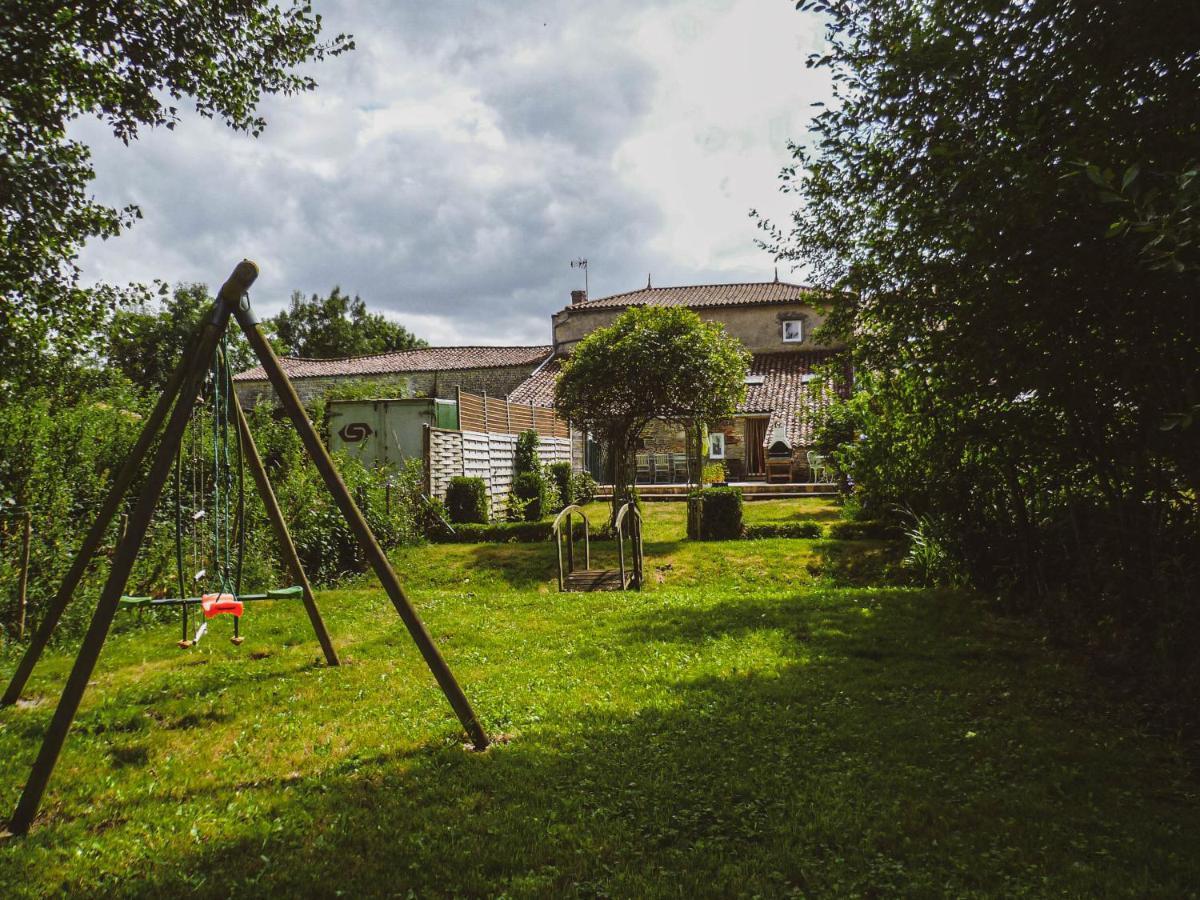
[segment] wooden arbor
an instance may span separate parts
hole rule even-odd
[[[213,354],[232,317],[239,323],[311,458],[393,604],[476,749],[485,749],[489,741],[469,702],[402,587],[387,558],[336,469],[284,371],[250,309],[247,292],[259,273],[254,263],[244,259],[225,282],[183,360],[178,365],[108,495],[0,702],[3,706],[15,703],[126,494],[138,475],[156,437],[162,432],[89,626],[9,826],[12,834],[25,834],[32,823],[112,623],[132,567],[144,539]],[[329,665],[338,665],[337,654],[328,635],[239,405],[237,417],[252,474],[292,574],[302,588],[305,607]]]

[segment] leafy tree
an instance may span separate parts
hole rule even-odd
[[[796,194],[798,209],[789,225],[760,222],[777,257],[806,262],[823,288],[855,298],[831,313],[831,330],[852,341],[859,382],[872,392],[857,403],[868,438],[856,447],[855,482],[935,523],[976,582],[1018,587],[1036,601],[1069,594],[1108,635],[1157,655],[1165,672],[1197,633],[1196,494],[1200,489],[1200,442],[1178,417],[1200,404],[1200,320],[1191,240],[1200,98],[1199,9],[1191,2],[1091,4],[1062,0],[1016,4],[976,0],[805,0],[800,7],[828,16],[828,51],[809,64],[833,70],[835,103],[815,117],[813,148],[794,146],[795,163],[783,172],[784,189]]]
[[[428,343],[415,336],[403,326],[378,313],[369,312],[364,301],[357,294],[353,298],[343,294],[336,285],[327,298],[314,294],[307,299],[298,291],[292,294],[289,308],[276,315],[268,323],[282,352],[294,356],[313,358],[333,358],[364,355],[425,347]]]
[[[555,405],[567,419],[599,436],[608,446],[614,489],[613,512],[631,495],[634,472],[628,461],[641,430],[654,418],[682,423],[692,431],[695,455],[698,464],[701,426],[732,414],[744,396],[749,353],[717,323],[705,323],[692,310],[670,307],[634,307],[621,314],[609,327],[597,329],[581,340],[564,366],[555,386]]]
[[[119,371],[132,383],[151,392],[160,391],[189,347],[201,318],[215,300],[204,284],[179,284],[173,293],[158,302],[119,307],[109,323],[103,349],[109,365]],[[251,349],[234,323],[229,330],[230,363],[235,373],[253,365]]]
[[[71,358],[87,350],[119,296],[112,288],[81,289],[75,258],[87,239],[114,236],[141,215],[134,205],[118,210],[97,202],[86,192],[94,174],[87,145],[67,137],[68,122],[83,116],[96,116],[127,144],[145,127],[173,128],[179,119],[177,102],[190,97],[201,115],[224,120],[230,127],[257,135],[266,124],[255,111],[263,95],[300,93],[316,87],[312,77],[294,71],[298,65],[352,49],[352,40],[340,34],[327,44],[318,41],[322,21],[307,2],[276,3],[260,0],[165,3],[136,0],[113,4],[66,4],[44,0],[4,0],[0,21],[0,200],[0,371],[11,384],[54,380],[53,358]]]

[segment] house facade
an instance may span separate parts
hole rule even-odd
[[[836,358],[841,346],[821,343],[816,335],[826,316],[804,286],[777,281],[647,288],[592,300],[582,291],[572,291],[570,303],[552,315],[552,345],[446,347],[428,348],[343,359],[282,358],[281,364],[304,402],[348,382],[365,382],[377,388],[375,398],[425,397],[456,401],[459,391],[507,401],[533,410],[553,407],[556,376],[577,343],[594,330],[611,324],[625,309],[645,305],[689,308],[742,342],[752,355],[746,382],[746,394],[735,415],[710,427],[709,458],[723,462],[730,481],[754,481],[781,474],[787,481],[811,481],[805,454],[811,444],[811,413],[830,401],[833,389],[817,379],[817,370]],[[649,473],[649,480],[686,481],[675,464],[685,451],[684,431],[668,422],[652,422],[641,435],[641,456],[673,462],[665,480],[660,465]],[[234,376],[235,389],[244,406],[275,400],[263,370],[257,367]],[[577,430],[571,432],[571,459],[576,468],[587,468],[602,482],[606,477],[601,448]]]
[[[837,358],[841,345],[820,343],[815,335],[827,316],[813,301],[807,287],[777,281],[767,282],[646,288],[590,301],[583,291],[572,292],[571,303],[553,315],[553,356],[512,391],[514,401],[549,406],[553,401],[554,381],[564,359],[584,336],[611,323],[625,310],[638,305],[684,307],[695,311],[702,320],[721,324],[727,333],[741,341],[752,354],[745,398],[734,416],[715,425],[710,432],[710,457],[723,462],[731,481],[766,479],[771,446],[786,444],[791,460],[786,479],[797,481],[809,478],[806,453],[811,443],[811,413],[830,401],[832,388],[817,381],[816,370]],[[684,453],[684,434],[679,427],[655,421],[641,435],[642,452],[659,458]],[[582,452],[596,470],[596,451]],[[770,468],[780,472],[778,457]]]

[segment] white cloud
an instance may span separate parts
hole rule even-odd
[[[74,129],[95,149],[98,198],[114,204],[140,203],[146,218],[120,238],[87,247],[81,261],[87,278],[109,281],[205,281],[215,286],[243,255],[259,260],[263,273],[254,300],[264,314],[282,305],[293,290],[324,292],[337,283],[436,343],[541,343],[547,339],[548,318],[581,279],[566,263],[580,254],[590,258],[593,296],[635,288],[652,269],[657,284],[767,277],[771,260],[753,247],[752,205],[776,216],[786,212],[776,183],[787,137],[802,137],[812,102],[826,89],[802,64],[820,36],[817,22],[774,0],[644,3],[635,1],[528,3],[512,9],[457,0],[432,5],[347,0],[318,4],[330,32],[353,31],[359,50],[313,68],[321,87],[313,95],[269,99],[262,105],[269,127],[257,141],[192,114],[173,132],[148,133],[127,149],[91,122]]]

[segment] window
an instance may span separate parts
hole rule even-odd
[[[784,320],[782,324],[782,338],[784,342],[803,342],[803,320],[796,319],[794,320]]]
[[[721,432],[714,432],[709,434],[709,459],[725,459],[725,434]]]
[[[765,376],[761,374],[750,374],[745,377],[744,382],[745,384],[750,386],[763,385],[765,382]]]

